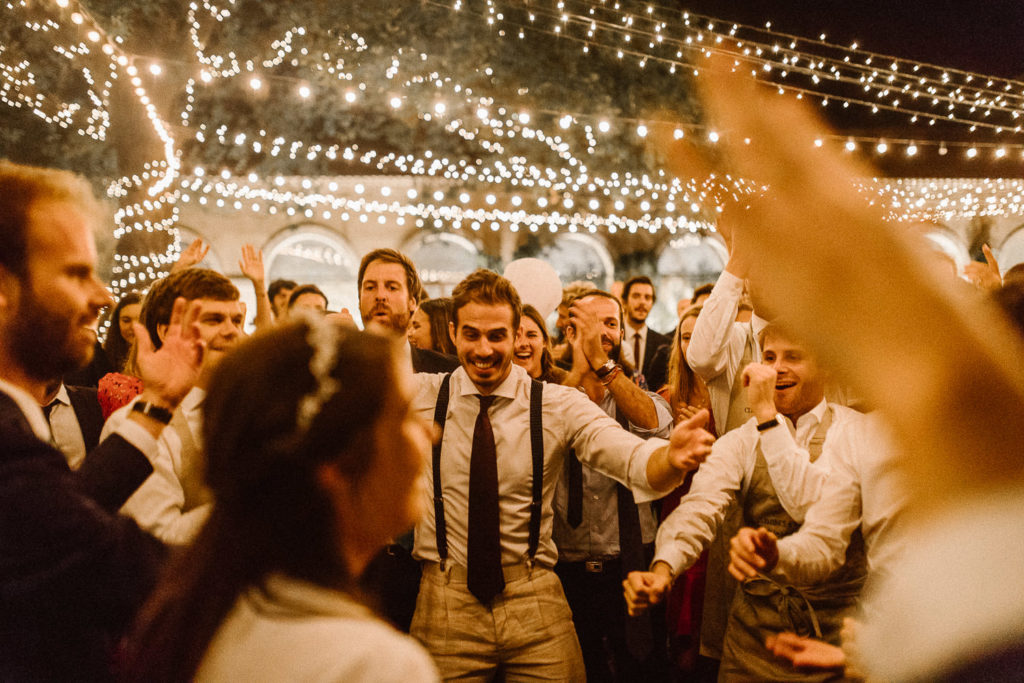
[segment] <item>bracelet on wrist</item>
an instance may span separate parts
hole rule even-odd
[[[609,386],[620,373],[621,375],[622,369],[620,366],[616,365],[613,370],[604,377],[600,382],[605,386]]]
[[[598,378],[603,380],[606,377],[619,367],[617,363],[614,360],[610,359],[600,367],[593,369]]]
[[[150,402],[140,400],[133,404],[131,411],[145,415],[165,425],[169,424],[173,415],[173,411]]]
[[[776,415],[771,418],[763,422],[757,424],[757,432],[763,432],[768,430],[779,425],[779,421]]]

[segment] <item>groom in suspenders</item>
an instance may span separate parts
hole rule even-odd
[[[528,677],[556,680],[583,680],[583,664],[568,605],[553,567],[558,555],[551,538],[554,493],[566,452],[573,447],[581,461],[631,488],[638,503],[654,500],[673,488],[708,455],[713,437],[701,428],[708,416],[705,412],[675,429],[670,440],[635,438],[576,389],[535,382],[511,360],[522,307],[517,292],[507,280],[490,271],[477,270],[453,290],[453,321],[450,328],[461,366],[451,374],[418,374],[419,390],[414,405],[423,415],[433,417],[443,432],[424,474],[425,515],[416,527],[414,557],[423,564],[423,576],[411,631],[431,652],[443,678],[491,679],[500,671],[509,679]]]

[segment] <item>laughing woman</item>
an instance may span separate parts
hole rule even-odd
[[[567,373],[554,365],[548,335],[542,315],[532,306],[528,304],[523,306],[523,313],[516,338],[513,361],[525,369],[532,378],[547,382],[560,384]]]
[[[356,581],[370,559],[389,538],[408,529],[419,515],[419,473],[429,442],[428,426],[410,412],[411,375],[394,361],[394,345],[378,335],[337,328],[324,321],[297,322],[249,340],[223,361],[210,385],[205,404],[204,439],[207,455],[207,482],[215,497],[214,511],[196,541],[175,564],[145,610],[129,653],[128,678],[141,681],[301,680],[306,681],[433,681],[438,676],[428,655],[417,643],[386,625],[359,599]]]

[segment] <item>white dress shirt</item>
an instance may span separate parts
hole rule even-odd
[[[163,430],[157,442],[158,457],[153,462],[154,471],[121,508],[121,512],[135,519],[139,526],[168,544],[186,544],[192,540],[208,516],[210,509],[209,497],[201,478],[201,443],[202,403],[205,398],[205,391],[194,387],[181,402],[169,426]],[[112,414],[105,423],[103,435],[125,423],[136,398]]]
[[[619,534],[619,519],[617,501],[618,483],[584,464],[582,470],[582,521],[576,529],[567,524],[568,496],[568,484],[564,476],[560,477],[554,500],[556,514],[554,518],[554,532],[560,560],[576,561],[620,555]],[[654,403],[659,425],[653,429],[644,429],[630,423],[630,432],[643,439],[654,437],[669,438],[673,421],[670,408],[664,398],[652,392],[645,392]],[[658,524],[650,504],[640,504],[638,508],[643,543],[650,543],[654,540]],[[607,391],[598,404],[609,417],[616,418],[617,408],[611,391]]]
[[[900,480],[891,439],[876,416],[864,416],[859,430],[844,430],[834,437],[848,442],[840,448],[830,448],[830,473],[819,498],[808,510],[802,526],[797,532],[778,541],[779,561],[773,573],[789,584],[811,585],[822,581],[844,564],[850,537],[859,526],[862,530],[868,565],[873,580],[877,580],[898,562],[906,547],[905,537],[907,497]]]
[[[265,587],[251,588],[240,595],[213,638],[195,675],[197,682],[246,681],[366,682],[420,683],[440,680],[429,655],[416,640],[395,630],[346,594],[280,575],[267,578]]]
[[[737,374],[742,371],[741,363],[747,340],[752,337],[755,351],[753,361],[760,361],[759,335],[766,325],[766,321],[755,315],[746,323],[735,322],[745,282],[727,271],[723,271],[709,296],[703,304],[695,324],[686,356],[687,362],[697,375],[703,379],[708,387],[712,412],[719,431],[724,430],[728,421],[730,396]]]
[[[775,490],[782,506],[794,521],[801,522],[810,506],[818,499],[829,471],[832,449],[848,447],[853,440],[844,436],[845,431],[859,431],[863,415],[851,409],[822,401],[813,410],[799,418],[795,426],[782,416],[778,416],[782,425],[758,433],[756,417],[722,437],[714,444],[711,455],[701,466],[694,477],[689,492],[658,530],[654,562],[665,561],[676,575],[693,565],[714,537],[730,502],[734,497],[742,500],[756,465],[756,449],[759,442]],[[829,406],[833,409],[832,422],[825,439],[821,456],[812,464],[807,448]]]
[[[35,435],[41,440],[48,443],[52,443],[52,434],[50,426],[41,408],[31,394],[20,387],[0,379],[0,391],[6,394],[14,401],[21,411]],[[156,439],[141,425],[129,420],[123,420],[116,428],[112,426],[109,430],[104,429],[100,441],[110,434],[115,433],[124,439],[138,450],[152,463],[158,458],[158,451]]]
[[[62,382],[54,400],[49,417],[49,422],[52,433],[54,445],[62,452],[71,470],[79,469],[86,456],[86,448],[81,428],[71,402],[66,386]]]
[[[621,357],[626,361],[640,374],[643,370],[643,363],[647,354],[647,342],[649,329],[645,323],[639,329],[635,329],[627,323],[625,326],[625,333],[623,342],[620,348]],[[635,358],[634,350],[635,340],[638,336],[640,339],[640,358]]]
[[[965,492],[961,498],[949,501],[942,509],[931,509],[928,519],[917,519],[908,533],[904,554],[877,585],[873,578],[863,599],[865,618],[856,643],[866,674],[873,680],[898,681],[922,681],[938,679],[941,670],[952,670],[988,653],[1024,643],[1024,496],[1024,487],[1008,483],[1004,489],[990,489],[984,493]]]
[[[543,428],[544,458],[540,541],[535,560],[544,567],[553,567],[558,553],[551,538],[555,489],[561,475],[566,452],[573,447],[582,462],[631,488],[638,503],[653,501],[667,493],[653,490],[647,481],[646,469],[651,453],[668,442],[653,438],[646,441],[627,432],[577,389],[545,383],[543,391]],[[491,393],[497,397],[489,411],[496,447],[499,485],[500,529],[503,565],[522,563],[527,558],[532,476],[529,409],[531,379],[525,370],[512,363],[509,376]],[[441,475],[449,561],[461,567],[467,566],[468,503],[471,445],[479,408],[478,391],[461,366],[451,376],[450,395],[441,453]],[[424,514],[416,527],[414,558],[439,562],[435,536],[432,461],[428,458],[423,474]],[[432,420],[443,374],[415,374],[419,387],[412,406],[425,419]]]

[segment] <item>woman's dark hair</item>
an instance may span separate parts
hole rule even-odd
[[[565,376],[566,372],[555,366],[550,348],[550,341],[549,336],[544,319],[536,308],[529,304],[523,304],[523,315],[529,318],[537,325],[541,332],[544,343],[544,347],[541,355],[541,376],[537,379],[552,383],[560,383]]]
[[[109,323],[106,340],[104,341],[103,348],[115,372],[122,372],[129,354],[131,345],[121,334],[119,321],[122,310],[127,306],[134,304],[141,304],[144,296],[138,292],[129,292],[121,298],[110,312],[108,317]]]
[[[420,303],[419,308],[428,316],[432,342],[432,350],[449,355],[456,355],[456,350],[449,334],[449,324],[452,318],[452,298],[437,298],[426,300]]]
[[[353,589],[354,582],[340,553],[340,533],[330,496],[316,483],[320,465],[331,463],[347,478],[357,483],[371,465],[375,448],[372,432],[395,386],[392,343],[372,333],[340,329],[332,375],[341,386],[322,406],[304,433],[297,426],[297,411],[303,397],[314,395],[317,386],[309,366],[314,351],[307,339],[310,324],[302,320],[250,338],[221,361],[212,378],[206,399],[203,430],[206,482],[215,497],[212,513],[193,544],[177,557],[142,612],[130,648],[126,673],[129,680],[183,681],[192,679],[215,633],[240,594],[274,572],[335,589]]]

